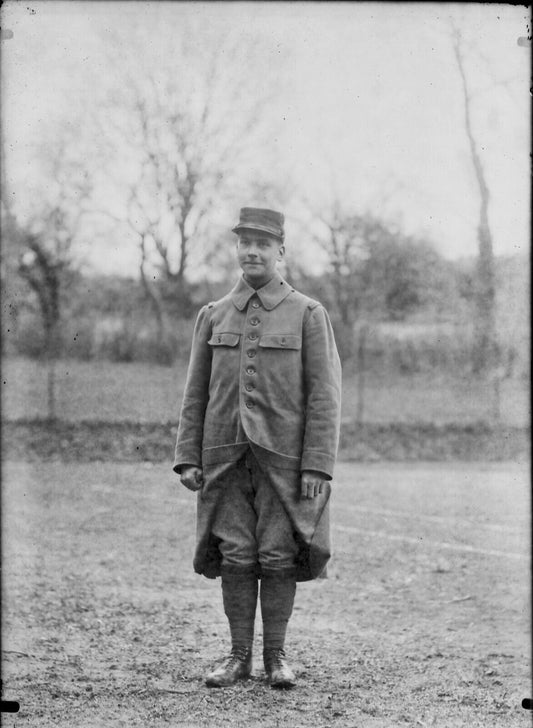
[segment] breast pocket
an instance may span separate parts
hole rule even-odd
[[[264,334],[259,341],[259,346],[263,348],[274,349],[301,350],[302,345],[302,340],[301,336],[293,334]]]
[[[238,346],[240,338],[240,334],[236,333],[228,332],[214,332],[211,338],[208,342],[208,344],[214,347],[234,347]]]

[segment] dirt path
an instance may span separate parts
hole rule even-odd
[[[226,627],[221,608],[218,582],[195,576],[190,568],[194,534],[194,498],[179,487],[167,467],[144,464],[12,464],[3,467],[3,523],[3,699],[20,701],[21,713],[4,717],[4,726],[91,727],[148,726],[320,728],[324,726],[363,728],[402,726],[486,726],[508,728],[531,725],[531,716],[519,706],[523,697],[530,697],[529,632],[529,504],[527,471],[511,465],[339,465],[333,508],[335,555],[327,579],[299,586],[288,646],[291,660],[299,675],[299,687],[291,692],[275,692],[265,685],[259,658],[252,679],[233,688],[213,692],[203,686],[203,674],[227,649]],[[260,626],[258,620],[256,654],[260,658]]]

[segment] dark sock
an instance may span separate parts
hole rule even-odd
[[[263,575],[261,581],[260,599],[263,624],[263,650],[266,651],[275,648],[283,648],[289,619],[292,613],[296,588],[296,582],[294,576],[287,576]]]
[[[247,572],[239,573],[226,573],[222,572],[222,589],[224,610],[229,622],[231,635],[232,647],[242,647],[251,648],[253,643],[255,618],[258,590],[258,583],[256,574]]]

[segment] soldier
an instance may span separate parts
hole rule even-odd
[[[243,274],[233,290],[221,299],[202,308],[196,322],[176,444],[174,467],[185,487],[197,493],[197,541],[194,562],[195,571],[211,578],[221,576],[223,603],[231,634],[231,655],[205,679],[209,687],[229,686],[251,674],[255,615],[260,581],[260,602],[263,625],[263,661],[270,686],[289,689],[295,685],[295,676],[285,659],[284,645],[287,625],[292,612],[297,582],[324,576],[330,554],[328,501],[339,436],[341,380],[340,363],[328,314],[320,304],[293,289],[280,275],[276,266],[284,257],[284,215],[271,210],[245,207],[233,231],[238,235],[237,256]]]

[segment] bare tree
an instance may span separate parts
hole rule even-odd
[[[325,237],[321,236],[321,244],[328,256],[331,276],[334,308],[348,336],[356,322],[377,314],[392,319],[403,319],[410,310],[423,303],[426,271],[436,254],[426,242],[407,236],[396,226],[369,214],[343,213],[337,201],[330,214],[321,216],[320,221],[327,232]]]
[[[478,244],[477,270],[475,292],[475,335],[473,355],[473,372],[478,373],[495,365],[496,345],[495,307],[496,299],[493,242],[488,215],[490,193],[484,168],[472,124],[472,93],[469,87],[465,66],[464,53],[464,42],[460,31],[456,25],[452,25],[453,48],[462,86],[464,106],[464,124],[472,162],[480,195],[479,221],[477,230]]]
[[[61,331],[63,295],[75,268],[75,258],[74,247],[85,211],[84,203],[89,198],[92,186],[85,166],[72,153],[72,138],[68,130],[64,129],[57,136],[57,140],[46,145],[43,157],[45,175],[41,184],[40,195],[35,194],[32,215],[18,226],[14,242],[18,250],[18,273],[35,294],[40,312],[43,328],[47,366],[48,419],[56,420],[56,362],[61,353]]]
[[[60,352],[60,294],[61,280],[67,264],[65,260],[55,259],[43,240],[37,236],[28,233],[24,235],[26,250],[21,256],[19,266],[19,273],[27,282],[36,295],[41,313],[46,346],[45,350],[47,365],[47,410],[48,420],[56,420],[56,385],[55,364]]]
[[[426,240],[408,236],[396,225],[367,213],[344,211],[338,198],[327,211],[314,220],[321,223],[321,232],[317,227],[315,239],[326,253],[328,260],[328,273],[321,278],[328,281],[327,293],[342,360],[354,362],[358,396],[356,420],[361,423],[364,418],[368,344],[374,325],[381,320],[401,320],[420,308],[436,304],[444,283],[444,272],[440,256]]]
[[[362,216],[343,212],[339,199],[335,199],[332,204],[330,210],[318,218],[327,235],[318,237],[319,242],[327,254],[330,267],[333,322],[336,330],[342,360],[346,361],[355,358],[357,385],[356,423],[360,423],[364,420],[365,404],[365,375],[366,371],[365,350],[369,328],[365,295],[361,285],[362,270],[368,247],[372,238],[371,221]]]
[[[18,290],[15,280],[17,274],[19,249],[19,242],[21,233],[13,209],[6,171],[6,156],[4,131],[3,124],[0,128],[0,217],[2,236],[0,275],[0,292],[2,304],[2,322],[10,332],[16,331],[18,323],[19,313],[25,298]],[[4,353],[6,337],[2,335],[0,344]]]
[[[115,66],[117,83],[109,88],[94,120],[109,150],[107,167],[123,202],[115,203],[112,216],[126,224],[138,246],[140,278],[155,315],[160,339],[164,339],[166,314],[189,316],[192,308],[191,291],[187,274],[193,262],[199,260],[199,248],[205,253],[208,247],[207,221],[212,210],[220,207],[239,190],[239,168],[253,156],[254,140],[266,130],[262,110],[268,103],[272,89],[267,79],[262,78],[262,95],[258,97],[255,78],[246,61],[254,50],[253,42],[216,37],[200,49],[188,39],[186,27],[173,38],[173,47],[164,65],[153,64],[143,56],[142,74],[137,71],[139,58],[121,57]]]

